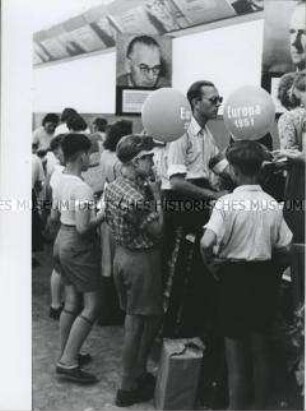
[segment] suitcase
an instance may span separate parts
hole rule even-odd
[[[189,410],[194,409],[195,405],[202,361],[204,348],[202,341],[198,338],[190,338],[188,339],[164,339],[161,356],[155,391],[155,408],[159,410]]]

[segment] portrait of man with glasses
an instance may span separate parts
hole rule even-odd
[[[125,72],[117,77],[117,86],[122,87],[155,89],[163,87],[169,87],[171,84],[170,80],[167,76],[169,73],[166,62],[162,53],[162,48],[155,38],[147,35],[139,35],[133,37],[131,41],[127,44],[123,64],[125,68]],[[118,59],[119,69],[122,64],[122,56],[118,55]]]
[[[270,72],[273,78],[278,77],[288,72],[299,71],[304,70],[306,66],[306,0],[287,0],[281,1],[267,0],[265,3],[265,22],[268,22],[265,26],[264,35],[263,60],[262,64],[263,84],[265,87],[267,82],[266,77]],[[277,89],[277,85],[273,89]]]

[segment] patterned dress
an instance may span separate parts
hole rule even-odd
[[[305,199],[305,163],[299,162],[301,163],[292,163],[289,170],[286,184],[285,195],[285,201],[284,214],[287,222],[294,235],[294,243],[305,243],[305,234],[304,230],[305,224],[305,216],[303,202]],[[306,108],[298,107],[283,114],[279,119],[278,125],[280,144],[281,149],[295,149],[302,152],[303,148],[302,143],[302,139],[303,129],[305,133],[306,121]]]

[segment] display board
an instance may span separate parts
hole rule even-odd
[[[38,65],[108,48],[115,46],[117,34],[126,33],[143,33],[154,35],[161,35],[179,30],[214,21],[263,10],[263,0],[151,0],[113,0],[108,4],[95,7],[76,17],[71,18],[65,22],[35,33],[33,39],[34,43],[33,64]]]
[[[116,49],[117,64],[116,65],[116,114],[135,114],[140,113],[145,100],[154,90],[164,87],[171,87],[172,69],[172,40],[170,36],[161,36],[142,34],[135,34],[126,33],[117,36]]]
[[[265,7],[265,18],[264,39],[262,69],[262,86],[271,93],[278,113],[286,111],[278,99],[278,88],[280,79],[285,73],[298,71],[304,69],[306,65],[306,3],[298,0],[284,0],[280,1],[270,0],[266,0]]]
[[[201,79],[206,79],[214,81],[218,88],[221,95],[226,99],[230,92],[245,84],[260,85],[261,75],[263,28],[263,19],[257,20],[183,36],[172,40],[172,87],[185,93],[192,82]],[[64,107],[74,107],[79,111],[85,113],[115,113],[116,101],[116,51],[110,52],[48,66],[40,66],[34,69],[33,82],[34,93],[33,100],[33,112],[45,112],[52,111],[61,112]]]

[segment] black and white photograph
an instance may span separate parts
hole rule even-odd
[[[232,7],[233,7],[237,14],[241,15],[242,14],[246,14],[258,11],[263,11],[264,9],[264,1],[266,0],[230,0],[230,3]]]
[[[65,0],[4,0],[1,4],[1,94],[0,231],[1,310],[3,366],[0,388],[0,410],[73,411],[117,410],[304,410],[305,186],[305,159],[306,141],[305,0]]]
[[[306,27],[305,18],[305,2],[296,0],[287,0],[281,1],[269,0],[265,0],[265,18],[267,23],[264,30],[263,72],[268,72],[276,74],[283,74],[287,72],[305,69],[306,60],[305,51],[305,31]]]
[[[155,37],[145,34],[126,34],[117,35],[116,48],[116,85],[117,89],[116,96],[116,111],[118,114],[123,113],[140,113],[145,99],[151,94],[149,90],[155,90],[164,87],[170,87],[172,75],[172,39],[168,37]]]
[[[171,44],[171,38],[157,38],[145,34],[129,35],[125,34],[117,37],[117,75],[116,84],[121,87],[142,88],[147,88],[154,89],[171,86],[171,65],[172,61]]]
[[[287,73],[305,70],[306,64],[306,5],[304,1],[294,0],[287,0],[281,1],[265,0],[265,21],[263,53],[262,72],[262,84],[272,95],[277,108],[277,112],[282,113],[287,107],[281,102],[278,90],[283,87],[280,83],[282,76]]]

